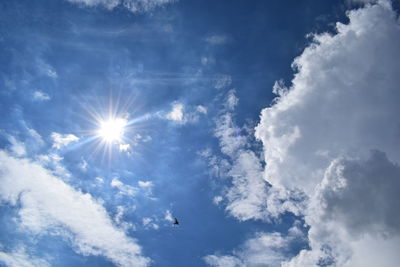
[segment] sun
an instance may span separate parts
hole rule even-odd
[[[118,142],[122,139],[124,134],[125,128],[127,125],[127,120],[120,118],[115,118],[106,120],[100,122],[100,127],[98,131],[99,136],[107,143]]]

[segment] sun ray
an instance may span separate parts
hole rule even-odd
[[[115,142],[120,142],[122,139],[124,134],[125,128],[127,125],[127,120],[126,120],[122,118],[110,118],[110,119],[102,121],[101,122],[100,128],[98,131],[99,136],[106,142],[108,143]]]

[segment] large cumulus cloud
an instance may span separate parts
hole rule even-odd
[[[308,238],[309,248],[302,250],[296,257],[288,257],[279,263],[286,267],[303,266],[381,266],[396,267],[400,261],[398,252],[400,248],[400,222],[397,204],[400,200],[400,90],[400,26],[398,16],[393,10],[389,1],[379,1],[375,4],[369,4],[359,9],[348,12],[349,24],[336,23],[336,33],[324,33],[313,36],[313,41],[293,63],[297,73],[288,87],[281,80],[275,84],[274,91],[278,96],[271,105],[262,111],[260,122],[256,129],[255,135],[263,144],[266,165],[263,176],[276,190],[286,192],[301,192],[306,196],[303,200],[306,207],[299,212],[309,227]],[[266,211],[286,211],[280,207],[281,201],[273,201],[269,190]],[[209,263],[217,262],[218,257],[214,255],[209,258]],[[221,256],[225,260],[232,260],[231,256]]]
[[[337,28],[338,33],[333,35],[327,33],[315,36],[315,42],[311,45],[293,62],[298,71],[290,88],[284,88],[278,84],[280,95],[275,104],[263,110],[260,123],[256,129],[256,136],[264,143],[266,163],[265,176],[267,180],[275,185],[302,189],[308,193],[312,192],[332,160],[343,155],[367,156],[371,149],[377,149],[385,152],[389,158],[399,162],[400,158],[399,148],[400,120],[398,116],[400,93],[398,89],[400,69],[399,52],[398,48],[400,43],[399,25],[395,14],[388,3],[384,2],[379,5],[370,6],[349,13],[350,24],[346,25],[338,23]]]
[[[268,183],[263,177],[263,170],[262,161],[256,153],[251,149],[251,144],[254,140],[249,132],[253,132],[248,125],[238,126],[235,120],[234,111],[238,101],[234,90],[230,90],[225,99],[226,104],[220,115],[216,120],[216,126],[214,134],[218,139],[222,156],[212,155],[211,151],[204,151],[200,154],[208,159],[213,175],[219,178],[228,178],[231,183],[225,184],[220,196],[215,199],[216,203],[225,205],[225,210],[232,216],[241,221],[256,219],[266,221],[274,219],[284,212],[289,211],[295,214],[299,214],[299,210],[303,208],[303,203],[296,201],[304,197],[295,190],[287,190],[283,188],[270,187]]]
[[[302,251],[297,257],[287,262],[285,266],[316,266],[321,263],[330,266],[394,266],[400,260],[395,250],[400,248],[399,238],[400,222],[396,208],[400,193],[400,174],[398,165],[400,161],[400,124],[399,111],[400,93],[399,89],[400,79],[400,27],[398,18],[387,0],[349,12],[349,25],[337,23],[337,34],[314,35],[314,42],[292,64],[298,71],[288,89],[281,82],[276,84],[274,89],[279,95],[274,104],[262,111],[260,124],[256,127],[256,135],[264,144],[266,167],[263,175],[273,186],[302,190],[308,197],[308,208],[304,212],[306,222],[310,225],[309,238],[311,249]],[[379,253],[371,254],[380,247],[387,248]]]

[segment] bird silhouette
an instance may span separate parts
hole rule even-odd
[[[179,220],[178,222],[177,218],[174,218],[173,226],[174,225],[179,225]]]

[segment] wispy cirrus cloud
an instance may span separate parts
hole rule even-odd
[[[33,267],[38,266],[49,267],[51,266],[49,262],[47,260],[40,258],[35,257],[26,252],[26,250],[24,247],[20,247],[16,249],[11,251],[0,251],[0,262],[1,262],[7,266],[12,267]]]
[[[304,241],[304,236],[302,231],[296,225],[289,229],[287,236],[277,232],[267,233],[260,232],[255,234],[255,236],[249,239],[237,249],[233,250],[231,254],[225,255],[215,254],[204,257],[204,261],[210,266],[221,267],[254,266],[280,267],[282,262],[283,262],[291,255],[292,251],[291,247]]]
[[[218,179],[223,179],[228,178],[230,182],[214,200],[214,203],[218,205],[222,203],[229,214],[242,221],[255,219],[259,220],[268,221],[279,216],[283,212],[289,211],[295,214],[299,214],[299,210],[303,208],[303,204],[298,201],[304,198],[303,194],[295,192],[290,192],[283,188],[279,188],[271,187],[263,175],[264,169],[262,160],[250,145],[255,142],[247,125],[241,126],[236,124],[234,112],[239,101],[234,90],[230,90],[226,95],[224,102],[224,108],[219,116],[215,119],[215,126],[214,135],[218,138],[220,150],[224,156],[217,156],[209,149],[201,151],[199,155],[207,160],[213,176]]]
[[[51,135],[51,137],[53,141],[53,148],[57,149],[61,149],[61,148],[66,146],[72,142],[75,142],[79,140],[80,139],[76,136],[72,134],[62,134],[55,132],[54,131]]]
[[[146,12],[151,10],[157,7],[178,1],[176,0],[66,0],[72,3],[80,4],[91,7],[94,6],[102,6],[106,8],[111,10],[118,6],[122,6],[135,13],[138,12]]]
[[[346,0],[347,3],[359,3],[363,4],[374,3],[378,2],[378,0]]]
[[[225,44],[229,40],[228,36],[221,34],[214,34],[209,36],[205,39],[207,43],[211,44],[212,45],[220,45]]]
[[[138,183],[139,187],[144,188],[152,188],[154,186],[153,182],[149,181],[138,181]]]
[[[134,239],[127,236],[124,231],[114,226],[111,219],[103,206],[89,194],[85,194],[76,190],[51,173],[39,164],[26,159],[15,158],[4,151],[0,151],[0,180],[2,185],[0,191],[0,199],[18,208],[19,217],[17,222],[22,231],[43,235],[49,234],[60,235],[70,241],[72,246],[75,251],[84,255],[102,255],[120,266],[147,266],[151,260],[141,255],[141,248]],[[1,254],[0,258],[8,259],[5,254]],[[62,232],[56,229],[63,229]]]
[[[218,89],[222,89],[227,87],[231,85],[232,81],[232,77],[230,75],[226,75],[221,74],[214,76],[214,88]]]
[[[33,94],[33,99],[39,101],[45,101],[50,100],[50,96],[47,94],[41,91],[35,91]]]
[[[24,156],[27,154],[25,145],[23,142],[19,141],[13,136],[9,136],[8,139],[8,140],[11,144],[10,149],[13,153],[14,155],[19,156]]]
[[[137,193],[138,189],[132,186],[125,184],[118,179],[117,178],[113,178],[110,184],[112,187],[118,189],[120,194],[125,195],[133,196],[134,195]]]
[[[187,123],[194,123],[198,121],[201,115],[202,116],[207,115],[207,109],[205,106],[199,105],[195,107],[185,105],[182,103],[178,102],[174,102],[170,111],[163,116],[164,118],[173,122],[177,124],[183,125]]]
[[[199,155],[208,160],[210,165],[215,171],[213,172],[214,176],[225,177],[230,177],[233,185],[225,189],[223,196],[218,197],[217,204],[226,199],[226,210],[232,215],[241,220],[256,219],[266,218],[265,211],[267,185],[263,178],[260,161],[253,151],[249,150],[247,146],[248,140],[246,135],[242,133],[242,129],[235,124],[232,112],[238,102],[237,98],[234,91],[229,91],[226,98],[226,106],[224,111],[216,120],[216,126],[214,134],[219,140],[221,152],[228,158],[224,159],[216,156],[210,150],[201,152]]]
[[[393,203],[397,203],[400,192],[400,159],[398,137],[398,120],[400,95],[398,91],[400,64],[398,60],[400,41],[399,20],[389,1],[379,1],[375,4],[349,11],[349,24],[337,23],[337,34],[325,33],[314,36],[314,40],[293,63],[297,72],[288,89],[282,82],[275,83],[274,90],[278,95],[271,106],[262,110],[260,123],[256,128],[256,137],[263,142],[265,167],[261,169],[253,166],[250,170],[260,170],[262,176],[276,191],[267,190],[259,195],[266,199],[266,208],[255,212],[249,219],[256,219],[271,215],[271,210],[277,215],[290,211],[303,218],[310,229],[307,236],[310,248],[301,250],[297,255],[282,255],[271,266],[299,267],[304,266],[395,266],[400,259],[396,251],[400,246],[400,221]],[[221,151],[228,155],[242,155],[243,147],[249,144],[248,140],[233,139],[232,128],[223,126],[232,124],[230,119],[219,125]],[[251,255],[239,256],[234,253],[230,255],[213,255],[205,259],[211,266],[226,266],[257,266]],[[271,201],[271,192],[283,192],[280,200],[288,200],[297,196],[292,193],[297,192],[305,196],[292,203],[302,205],[299,209],[282,208],[282,201]],[[234,190],[244,192],[252,190],[251,184],[237,184],[233,181]],[[259,251],[263,256],[274,255],[270,250]]]

